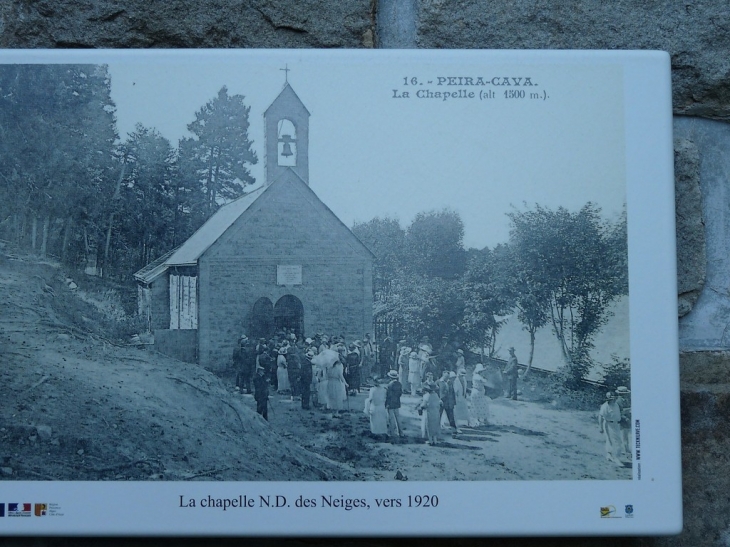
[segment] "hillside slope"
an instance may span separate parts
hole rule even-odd
[[[107,318],[97,308],[80,298],[84,295],[70,287],[58,265],[0,251],[0,478],[4,480],[348,480],[354,477],[347,467],[304,449],[280,435],[241,401],[221,379],[198,366],[177,361],[156,353],[111,341],[102,326]]]

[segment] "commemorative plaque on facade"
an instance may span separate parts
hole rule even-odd
[[[670,64],[665,52],[493,51],[55,51],[2,51],[0,58],[0,291],[5,382],[0,387],[0,535],[229,535],[346,536],[629,535],[677,533],[682,527]]]
[[[277,265],[277,285],[302,285],[302,269],[301,265]]]

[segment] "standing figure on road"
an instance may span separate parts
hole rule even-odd
[[[616,402],[621,410],[620,428],[621,432],[621,436],[623,443],[623,449],[627,458],[632,459],[632,453],[629,440],[631,433],[631,411],[630,390],[625,386],[619,386],[616,391],[617,398]]]
[[[509,348],[510,357],[507,365],[503,372],[508,379],[509,383],[508,392],[507,397],[517,401],[517,390],[518,368],[518,362],[515,354],[515,350],[514,346]]]
[[[371,434],[376,437],[387,436],[388,432],[388,416],[386,406],[387,390],[383,384],[383,380],[375,379],[375,386],[370,389],[369,396],[365,402],[365,412],[369,417]]]
[[[288,346],[286,359],[287,363],[287,371],[290,383],[292,400],[300,395],[300,390],[301,356],[301,351],[297,344]]]
[[[347,398],[347,385],[343,374],[344,368],[341,362],[337,361],[331,366],[326,369],[327,379],[327,408],[331,410],[339,411],[344,409]]]
[[[291,387],[287,367],[287,361],[286,357],[287,351],[286,347],[283,347],[278,350],[277,365],[277,392],[280,394],[291,393]]]
[[[249,376],[251,371],[245,371],[245,367],[246,361],[244,355],[247,338],[244,333],[238,340],[234,348],[232,357],[234,368],[236,372],[236,380],[235,385],[240,389],[241,393],[248,393],[245,380],[246,372],[248,372]]]
[[[417,396],[418,391],[421,389],[423,368],[423,362],[419,357],[417,352],[413,351],[409,354],[408,365],[408,381],[410,385],[410,390],[413,397]]]
[[[356,350],[356,347],[354,343],[349,343],[349,350],[345,358],[345,379],[348,384],[348,389],[351,394],[359,393],[361,385],[361,379],[360,358]]]
[[[301,395],[301,408],[306,410],[310,409],[311,389],[313,378],[313,366],[311,360],[314,356],[313,349],[308,349],[301,361],[301,369],[299,379],[300,383],[300,387],[299,391]]]
[[[456,403],[456,397],[454,385],[454,381],[457,375],[452,371],[445,370],[437,384],[439,388],[439,395],[442,405],[442,411],[440,417],[440,422],[444,424],[443,415],[445,414],[449,425],[452,429],[454,433],[458,433],[457,425],[455,419],[454,410]]]
[[[264,367],[258,366],[256,370],[256,374],[253,381],[254,391],[254,398],[256,402],[256,410],[264,419],[268,421],[268,407],[269,385],[265,375]]]
[[[490,400],[485,391],[487,384],[485,378],[481,375],[485,368],[483,364],[479,363],[475,368],[472,377],[472,387],[469,399],[469,426],[488,425],[490,412],[489,406]]]
[[[422,433],[423,437],[428,439],[429,444],[433,446],[436,445],[441,435],[440,417],[441,411],[441,401],[437,393],[433,384],[425,384],[423,389],[424,393],[423,398],[417,407],[417,409],[422,416]]]
[[[403,390],[401,382],[398,379],[398,374],[395,370],[391,370],[386,374],[390,381],[386,389],[386,401],[385,405],[388,413],[388,418],[389,434],[403,437],[404,433],[400,421],[399,412],[401,405],[401,397]]]
[[[398,352],[397,360],[399,379],[402,385],[404,391],[410,391],[410,385],[408,380],[409,374],[409,356],[411,352],[411,348],[405,345],[406,341],[402,339],[399,343],[400,346]]]
[[[467,401],[467,389],[466,372],[465,368],[462,368],[457,371],[457,376],[453,384],[455,396],[454,417],[457,427],[461,425],[468,425],[469,419],[469,415]]]
[[[620,458],[623,451],[623,443],[620,428],[621,410],[616,402],[616,395],[612,392],[606,393],[606,400],[600,408],[598,415],[599,430],[605,437],[605,442],[606,458],[610,461],[619,466],[624,466]]]

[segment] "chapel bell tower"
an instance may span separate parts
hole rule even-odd
[[[265,172],[266,184],[270,184],[275,180],[289,167],[293,170],[309,185],[308,152],[309,120],[310,113],[289,84],[287,79],[283,89],[264,113],[265,139]]]

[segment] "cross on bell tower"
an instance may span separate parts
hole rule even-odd
[[[288,82],[288,65],[279,70],[285,71],[285,83],[283,89],[264,113],[265,139],[265,174],[266,184],[270,184],[275,180],[287,169],[292,169],[309,185],[308,156],[309,119],[310,114]]]

